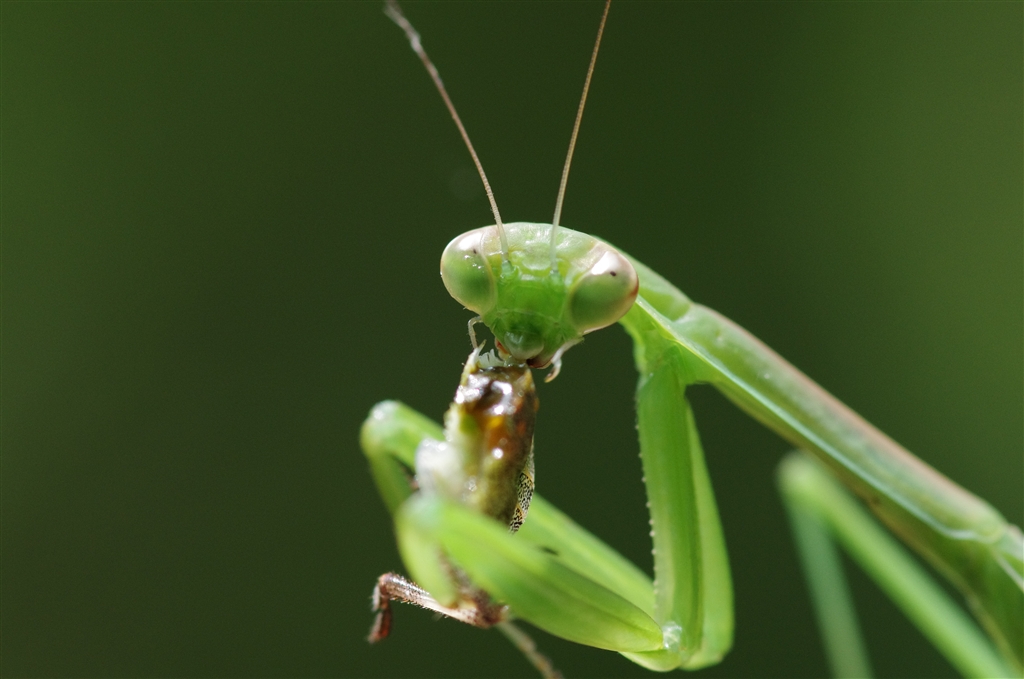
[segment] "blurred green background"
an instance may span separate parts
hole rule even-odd
[[[393,397],[440,418],[469,349],[465,311],[448,297],[437,274],[440,251],[455,234],[493,221],[467,154],[423,68],[378,3],[6,3],[2,7],[2,547],[1,672],[8,677],[523,676],[532,671],[501,637],[404,608],[397,611],[394,637],[374,648],[366,644],[371,587],[379,573],[400,568],[389,521],[356,442],[360,422],[374,402]],[[908,448],[1021,524],[1024,513],[1022,357],[1022,5],[1018,3],[729,3],[625,4],[613,6],[579,144],[563,222],[620,245],[699,300],[736,320]],[[595,3],[415,3],[406,8],[442,73],[487,169],[506,220],[547,221],[601,8]],[[772,474],[787,446],[705,387],[692,394],[730,549],[736,590],[737,644],[724,663],[701,676],[820,676],[827,671]],[[615,327],[572,349],[558,381],[540,387],[537,489],[646,569],[651,560],[632,408],[633,375],[627,336]],[[859,572],[853,573],[857,598],[879,675],[936,677],[954,673]],[[623,658],[537,634],[539,643],[569,676],[650,676]]]

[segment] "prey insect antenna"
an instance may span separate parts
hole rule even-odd
[[[555,250],[556,246],[556,236],[560,219],[570,166],[591,81],[610,6],[611,0],[606,1],[587,74],[571,137],[568,151],[561,178],[552,224],[550,248],[551,252],[551,268],[554,272],[557,266]]]
[[[447,92],[438,72],[423,47],[420,35],[403,14],[396,0],[387,0],[384,13],[399,26],[405,33],[414,52],[419,56],[441,95],[471,155],[483,183],[495,219],[501,245],[503,261],[508,261],[508,244],[504,228],[492,190],[480,161],[461,120]]]

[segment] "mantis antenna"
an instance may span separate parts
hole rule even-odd
[[[552,224],[550,248],[551,254],[551,272],[557,271],[556,250],[556,236],[560,219],[570,166],[579,130],[587,96],[610,6],[611,0],[606,0],[584,86],[561,178]]]
[[[471,155],[483,183],[495,219],[501,245],[503,261],[507,262],[509,250],[505,231],[492,190],[481,163],[459,116],[447,93],[438,71],[423,48],[421,37],[404,15],[396,0],[387,0],[384,13],[399,26],[405,32],[413,50],[420,58],[436,86],[446,105]]]

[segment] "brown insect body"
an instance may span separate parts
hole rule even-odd
[[[470,356],[464,368],[454,400],[445,415],[445,441],[423,439],[416,452],[415,485],[418,493],[437,494],[470,507],[507,525],[511,533],[516,532],[526,519],[534,487],[533,437],[536,414],[539,405],[530,369],[524,365],[509,365],[492,354],[482,354],[478,348]],[[392,620],[390,601],[395,600],[417,605],[478,627],[486,628],[504,622],[508,616],[507,607],[492,601],[486,593],[474,587],[458,569],[451,565],[451,576],[460,589],[459,601],[453,606],[442,605],[425,590],[401,575],[389,572],[379,578],[373,594],[372,607],[377,613],[369,638],[372,643],[389,636]]]
[[[496,518],[515,532],[525,520],[534,486],[533,435],[538,402],[531,373],[525,366],[500,366],[482,369],[476,364],[470,371],[468,363],[453,403],[446,416],[446,433],[456,439],[464,457],[465,489],[462,501],[486,515]]]

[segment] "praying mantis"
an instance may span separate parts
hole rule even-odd
[[[637,396],[641,447],[655,543],[655,584],[547,503],[537,499],[525,524],[515,537],[454,503],[413,493],[395,461],[411,466],[420,441],[439,439],[440,430],[409,411],[376,412],[364,428],[364,445],[389,508],[394,511],[407,568],[434,597],[452,604],[456,598],[444,569],[428,553],[440,549],[476,584],[511,607],[512,613],[556,635],[621,653],[649,669],[696,668],[717,662],[732,644],[731,593],[725,548],[701,448],[685,391],[691,384],[711,383],[742,409],[799,448],[818,456],[829,471],[799,456],[786,460],[781,482],[801,539],[812,543],[824,523],[854,552],[887,549],[871,537],[866,546],[856,542],[870,531],[851,507],[834,479],[857,492],[880,518],[967,594],[995,641],[995,647],[956,617],[945,643],[973,635],[968,646],[950,651],[962,672],[982,676],[1020,674],[1023,564],[1020,532],[983,502],[937,474],[839,403],[738,326],[686,297],[655,272],[597,239],[550,224],[502,224],[494,207],[496,224],[453,239],[441,260],[446,285],[455,298],[484,319],[511,364],[558,368],[563,353],[587,332],[619,321],[635,341],[635,361],[641,376]],[[925,619],[936,615],[929,603],[915,602]],[[573,323],[556,316],[568,306]]]

